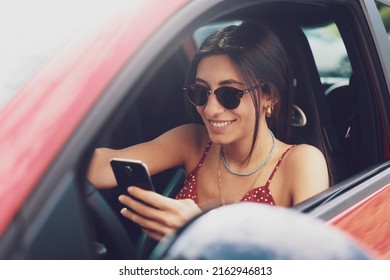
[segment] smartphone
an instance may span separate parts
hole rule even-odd
[[[127,159],[117,158],[113,158],[110,162],[113,171],[117,182],[118,187],[126,189],[130,186],[137,186],[146,190],[154,191],[155,190],[153,185],[147,165],[143,162],[139,160]]]

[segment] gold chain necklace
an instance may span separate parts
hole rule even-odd
[[[221,206],[225,206],[226,204],[224,199],[222,195],[222,185],[221,180],[222,182],[221,177],[221,160],[219,161],[218,176],[218,182],[219,192],[220,204]]]

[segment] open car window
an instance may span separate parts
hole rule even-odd
[[[349,78],[351,77],[352,71],[348,55],[343,41],[335,23],[332,23],[324,26],[303,28],[303,30],[309,42],[321,80],[324,86],[327,87],[339,82],[344,83],[348,83]]]
[[[376,1],[376,4],[381,17],[385,28],[389,36],[389,41],[390,39],[390,3],[382,1]]]
[[[230,25],[238,25],[242,23],[242,21],[240,20],[232,20],[230,21],[220,21],[209,24],[206,25],[199,28],[193,33],[192,37],[195,43],[196,48],[199,48],[204,40],[205,39],[210,35],[215,32],[219,29],[221,29]]]

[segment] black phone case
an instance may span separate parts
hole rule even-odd
[[[110,163],[116,178],[118,186],[125,189],[130,186],[137,186],[146,190],[154,191],[154,188],[146,165],[143,162],[136,160],[118,159],[114,158],[116,159],[112,159]]]

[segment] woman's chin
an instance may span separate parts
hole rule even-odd
[[[209,133],[210,140],[211,140],[213,144],[226,145],[230,143],[231,143],[231,141],[230,137],[225,135],[221,135],[211,134]]]

